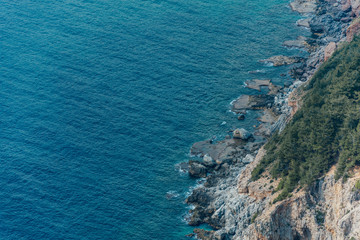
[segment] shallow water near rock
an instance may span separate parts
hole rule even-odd
[[[282,46],[282,41],[294,39],[307,31],[294,26],[300,16],[290,10],[285,0],[267,1],[220,0],[138,1],[101,0],[83,1],[12,1],[4,0],[0,6],[0,53],[1,57],[0,86],[0,170],[0,239],[182,239],[193,230],[182,220],[189,208],[184,202],[189,187],[196,184],[195,180],[179,172],[175,165],[188,160],[190,147],[194,142],[212,138],[223,139],[229,129],[242,128],[250,130],[257,124],[258,112],[249,112],[244,121],[239,121],[229,110],[231,101],[240,95],[259,92],[244,87],[245,81],[251,79],[271,79],[276,84],[281,84],[290,78],[279,74],[287,71],[291,66],[271,67],[258,62],[274,55],[289,55],[304,54],[295,49],[287,49]]]

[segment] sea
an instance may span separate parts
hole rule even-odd
[[[296,27],[296,21],[302,17],[290,10],[289,0],[33,0],[2,0],[0,4],[0,239],[8,240],[35,239],[130,239],[138,240],[161,239],[182,239],[194,229],[185,222],[190,208],[184,201],[198,182],[180,169],[179,164],[190,159],[190,148],[194,142],[213,138],[215,142],[224,139],[229,130],[240,127],[250,130],[258,123],[259,112],[248,112],[244,121],[239,121],[231,111],[230,102],[243,94],[257,94],[256,90],[245,89],[244,82],[251,79],[270,79],[279,86],[290,79],[289,66],[275,67],[258,61],[276,55],[302,55],[304,51],[282,47],[282,41],[295,39],[298,35],[308,35],[308,30]]]

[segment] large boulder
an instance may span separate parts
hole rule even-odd
[[[234,130],[233,134],[233,138],[238,139],[247,140],[253,135],[250,132],[242,128],[240,129],[238,129]]]
[[[213,167],[217,164],[216,163],[212,157],[210,155],[206,154],[203,158],[203,164],[208,167]]]

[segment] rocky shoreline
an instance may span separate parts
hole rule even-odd
[[[301,105],[301,97],[303,93],[299,87],[308,81],[323,62],[327,60],[344,41],[351,41],[360,30],[360,23],[358,19],[360,7],[360,0],[324,0],[320,1],[312,0],[296,0],[290,3],[290,7],[304,16],[304,19],[298,21],[297,26],[309,28],[312,35],[308,38],[300,36],[295,40],[284,42],[284,46],[302,48],[309,52],[308,58],[280,56],[275,56],[262,61],[272,63],[274,67],[296,63],[290,72],[294,80],[292,84],[286,84],[282,87],[274,86],[270,80],[254,80],[247,82],[247,87],[260,91],[263,87],[268,88],[268,94],[250,95],[244,95],[235,100],[232,104],[232,110],[239,115],[239,121],[244,117],[243,113],[248,109],[264,111],[263,116],[259,119],[262,123],[253,134],[243,129],[238,129],[233,132],[233,137],[214,143],[210,140],[196,143],[191,147],[191,154],[201,157],[202,161],[189,161],[189,174],[196,178],[206,178],[203,186],[196,188],[185,201],[195,207],[190,212],[189,225],[196,226],[205,223],[212,227],[213,231],[198,229],[188,236],[202,239],[345,239],[344,231],[349,233],[349,223],[341,225],[345,230],[335,234],[326,227],[321,227],[317,221],[318,213],[327,205],[318,201],[331,193],[325,191],[325,187],[336,188],[333,174],[329,173],[324,181],[318,184],[309,192],[298,191],[290,200],[285,200],[276,204],[271,204],[276,195],[272,193],[272,189],[276,188],[277,182],[269,178],[262,178],[254,182],[250,182],[251,172],[265,153],[262,147],[269,136],[276,131],[281,131],[296,111]],[[343,193],[342,197],[352,198],[357,197],[345,186],[337,186]],[[315,211],[307,207],[311,204],[318,206]],[[289,211],[290,207],[298,207],[296,213]],[[355,226],[352,231],[360,231],[360,226]],[[332,206],[336,211],[335,202]],[[302,217],[307,220],[301,222]]]

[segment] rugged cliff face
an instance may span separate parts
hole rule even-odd
[[[233,238],[238,239],[287,239],[291,240],[302,239],[360,239],[360,190],[355,187],[357,181],[360,180],[360,169],[355,169],[352,173],[352,177],[345,182],[340,181],[335,181],[335,167],[323,178],[319,180],[308,189],[302,189],[297,192],[295,191],[292,197],[283,201],[273,204],[272,203],[278,194],[272,194],[271,189],[277,187],[277,182],[273,182],[265,177],[255,182],[249,182],[251,169],[255,167],[265,152],[261,149],[258,154],[255,161],[248,165],[239,179],[238,186],[238,193],[243,196],[243,202],[244,208],[249,207],[259,209],[251,216],[247,217],[245,221],[251,222],[248,226],[239,230]],[[244,218],[239,218],[240,221],[244,222]]]
[[[198,228],[194,231],[199,239],[281,240],[312,239],[320,240],[331,239],[343,239],[360,240],[360,182],[356,188],[356,181],[360,181],[360,168],[352,169],[347,181],[335,180],[336,165],[326,175],[309,186],[295,189],[290,197],[278,202],[273,203],[280,193],[275,191],[281,179],[274,179],[265,171],[257,181],[251,181],[251,172],[259,163],[266,153],[262,146],[265,141],[255,137],[255,142],[243,143],[227,139],[213,146],[211,151],[204,148],[195,154],[210,155],[217,165],[207,169],[211,174],[207,176],[204,186],[194,190],[187,202],[196,206],[191,212],[190,225],[197,225],[206,223],[213,227],[214,231],[206,231]],[[296,81],[287,90],[277,93],[270,108],[265,111],[277,113],[277,121],[271,123],[261,134],[269,135],[276,130],[282,130],[301,106],[301,100],[305,93],[298,87],[309,81],[321,64],[329,59],[337,49],[345,42],[351,41],[360,31],[360,22],[358,18],[360,9],[360,0],[344,0],[340,1],[326,0],[321,1],[309,0],[296,0],[291,5],[292,9],[303,14],[307,18],[298,22],[298,25],[308,27],[313,34],[312,38],[306,39],[300,38],[290,44],[302,45],[311,55],[298,66],[293,68],[292,74]],[[222,153],[216,155],[213,151]],[[207,162],[204,157],[204,167]]]

